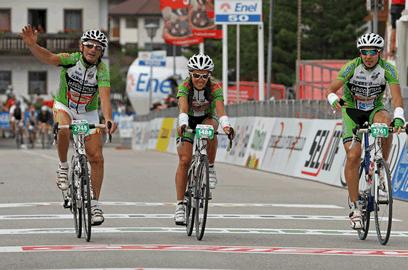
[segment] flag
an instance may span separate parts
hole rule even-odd
[[[198,37],[193,34],[189,20],[188,13],[189,8],[188,1],[184,0],[160,0],[161,8],[163,17],[165,22],[162,36],[166,43],[182,46],[186,46],[201,43],[205,42],[202,37]]]
[[[188,15],[192,31],[193,34],[198,37],[219,39],[222,38],[222,26],[215,25],[214,12],[214,0],[190,0],[189,10],[188,11]]]

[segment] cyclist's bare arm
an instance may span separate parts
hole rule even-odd
[[[334,95],[344,84],[345,83],[341,80],[336,78],[330,85],[327,89],[326,92],[326,97],[327,99],[329,95],[333,93]],[[341,106],[338,101],[337,103],[333,108],[334,110],[339,111],[341,110],[342,106]],[[347,105],[347,103],[343,104],[346,105]]]
[[[402,100],[400,85],[398,84],[391,84],[390,86],[390,90],[393,102],[394,108],[400,107],[403,108],[403,98]]]
[[[33,54],[42,62],[50,64],[54,66],[58,66],[61,62],[60,57],[56,54],[51,53],[51,52],[44,48],[36,44],[37,38],[37,30],[33,33],[32,29],[30,25],[26,25],[22,30],[24,35],[18,34],[19,37],[21,37],[28,47]]]
[[[101,105],[102,111],[106,120],[106,129],[108,130],[107,121],[111,122],[112,124],[110,135],[111,134],[117,129],[116,123],[112,121],[112,110],[110,96],[111,89],[110,87],[102,86],[104,87],[99,87],[99,94],[101,102]]]
[[[215,104],[217,112],[219,118],[223,116],[226,116],[226,114],[224,105],[224,101],[218,100],[219,101],[215,101]]]
[[[180,97],[178,98],[179,100],[179,113],[184,113],[188,114],[188,99],[185,97]]]

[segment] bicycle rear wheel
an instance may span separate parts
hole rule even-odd
[[[371,188],[371,176],[369,176],[366,170],[366,164],[364,158],[360,164],[359,171],[360,174],[358,195],[359,199],[359,208],[362,213],[362,229],[357,230],[359,238],[362,240],[366,239],[369,230],[370,220],[369,199]]]
[[[77,201],[78,199],[78,195],[77,197],[79,187],[76,186],[76,178],[79,177],[75,175],[75,168],[76,164],[74,156],[71,162],[71,166],[69,174],[68,173],[70,186],[69,185],[71,196],[71,212],[73,213],[75,230],[76,234],[77,237],[80,238],[82,233],[82,212],[81,203]]]
[[[392,208],[393,202],[391,181],[390,174],[386,161],[384,159],[380,159],[377,164],[378,170],[376,171],[376,175],[379,179],[378,183],[379,187],[375,187],[377,198],[374,202],[374,208],[375,222],[378,239],[382,245],[387,244],[390,236],[392,221]]]
[[[204,234],[206,223],[208,206],[209,192],[209,165],[207,156],[203,156],[201,161],[197,170],[196,179],[196,187],[194,196],[196,205],[196,236],[198,240],[201,240]]]
[[[89,242],[91,238],[91,225],[92,227],[91,220],[92,217],[91,212],[91,186],[90,182],[91,180],[88,171],[88,161],[86,156],[85,155],[81,155],[79,159],[80,160],[81,168],[81,185],[82,205],[82,209],[84,225],[84,234],[87,242]]]
[[[186,211],[186,231],[188,236],[191,236],[193,230],[195,214],[195,207],[193,198],[194,180],[193,171],[194,173],[194,168],[193,161],[189,171],[188,178],[187,187],[185,195]]]
[[[42,149],[45,149],[45,145],[46,147],[45,142],[45,132],[44,131],[40,132],[42,133],[41,136]]]

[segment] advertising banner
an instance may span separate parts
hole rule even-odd
[[[189,5],[189,1],[181,0],[160,0],[161,7],[163,18],[165,22],[164,28],[162,36],[166,43],[182,46],[187,46],[200,43],[203,43],[203,38],[194,36],[191,27],[188,14]]]
[[[169,141],[166,152],[173,153],[173,154],[177,154],[176,141],[177,128],[178,122],[178,118],[174,118],[172,128],[170,135]]]
[[[218,26],[215,24],[214,13],[214,0],[209,0],[205,1],[199,0],[190,0],[189,11],[188,15],[191,27],[193,33],[196,37],[209,38],[222,39],[222,25]]]
[[[308,136],[314,120],[307,119],[287,118],[276,118],[276,120],[269,137],[266,151],[263,160],[261,168],[263,170],[280,173],[288,175],[294,175],[295,169],[298,165],[300,158],[305,147],[305,143]]]
[[[397,137],[401,140],[398,141],[400,146],[399,151],[400,155],[398,157],[394,172],[391,171],[392,178],[393,196],[407,200],[408,200],[408,151],[405,147],[406,143],[406,133],[402,133]],[[390,170],[394,167],[392,163],[392,158],[390,164]],[[395,140],[396,135],[394,133],[393,144]],[[390,155],[391,158],[394,155]]]
[[[165,118],[162,123],[162,126],[160,130],[156,147],[156,150],[164,152],[166,152],[170,137],[170,134],[172,129],[174,118]]]
[[[133,115],[117,114],[115,114],[113,119],[116,124],[117,122],[117,124],[121,138],[132,138],[133,136],[133,128],[132,124],[133,120]]]
[[[165,118],[156,118],[150,121],[150,132],[147,147],[147,149],[151,150],[155,150],[156,148],[157,143],[163,120]]]
[[[250,140],[249,146],[244,158],[245,162],[244,166],[251,168],[256,169],[260,168],[264,158],[265,154],[267,148],[268,140],[272,132],[272,128],[277,118],[259,118],[255,120],[254,132],[253,130]]]
[[[9,122],[10,117],[9,112],[3,111],[4,112],[0,112],[0,127],[8,129],[9,127],[10,129]]]

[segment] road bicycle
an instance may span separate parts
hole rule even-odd
[[[382,245],[386,245],[389,239],[391,231],[393,202],[392,192],[392,188],[390,172],[387,162],[384,160],[381,147],[382,145],[381,139],[386,138],[393,133],[394,128],[389,128],[385,123],[373,123],[371,126],[367,121],[361,128],[358,124],[353,130],[353,138],[352,143],[349,148],[354,149],[356,142],[357,134],[360,133],[364,134],[363,139],[364,143],[361,143],[364,153],[359,168],[359,190],[358,194],[359,198],[358,205],[362,213],[362,228],[358,231],[358,235],[361,240],[365,240],[369,230],[371,212],[374,212],[374,216],[377,235],[379,241]],[[369,138],[369,133],[374,138],[374,142],[370,145]],[[374,158],[371,160],[371,150],[374,150]],[[404,127],[402,131],[407,131]]]
[[[85,120],[73,120],[71,125],[59,125],[57,121],[53,126],[54,140],[54,145],[57,143],[58,131],[67,129],[72,130],[74,141],[73,145],[74,149],[74,153],[72,157],[68,174],[68,178],[69,186],[68,190],[62,192],[64,202],[63,204],[64,208],[69,208],[73,214],[76,236],[80,239],[82,232],[82,222],[86,241],[89,242],[91,237],[91,220],[92,216],[91,211],[91,201],[93,192],[88,161],[85,150],[85,136],[89,135],[89,130],[96,128],[105,128],[105,124],[90,124]],[[111,136],[110,132],[111,126],[111,122],[108,122],[108,127],[109,131],[107,141],[111,142]]]
[[[52,142],[51,139],[52,135],[51,134],[51,126],[50,126],[46,123],[40,123],[41,127],[41,132],[40,137],[41,139],[42,149],[48,148],[50,147]]]
[[[14,134],[16,142],[16,146],[18,150],[19,149],[21,148],[22,141],[21,132],[22,126],[20,126],[20,121],[23,121],[21,120],[14,120]]]
[[[197,240],[202,240],[204,233],[206,224],[208,208],[208,201],[212,199],[209,186],[209,164],[207,154],[207,146],[208,140],[213,138],[216,135],[224,135],[228,136],[229,142],[227,146],[227,151],[229,151],[232,145],[233,131],[232,127],[229,135],[224,132],[214,131],[213,125],[197,125],[195,130],[191,129],[187,129],[183,126],[179,144],[177,146],[179,149],[184,143],[184,133],[186,132],[195,134],[194,147],[194,153],[188,172],[188,180],[184,199],[184,203],[186,208],[186,227],[187,235],[191,236],[195,222]]]

